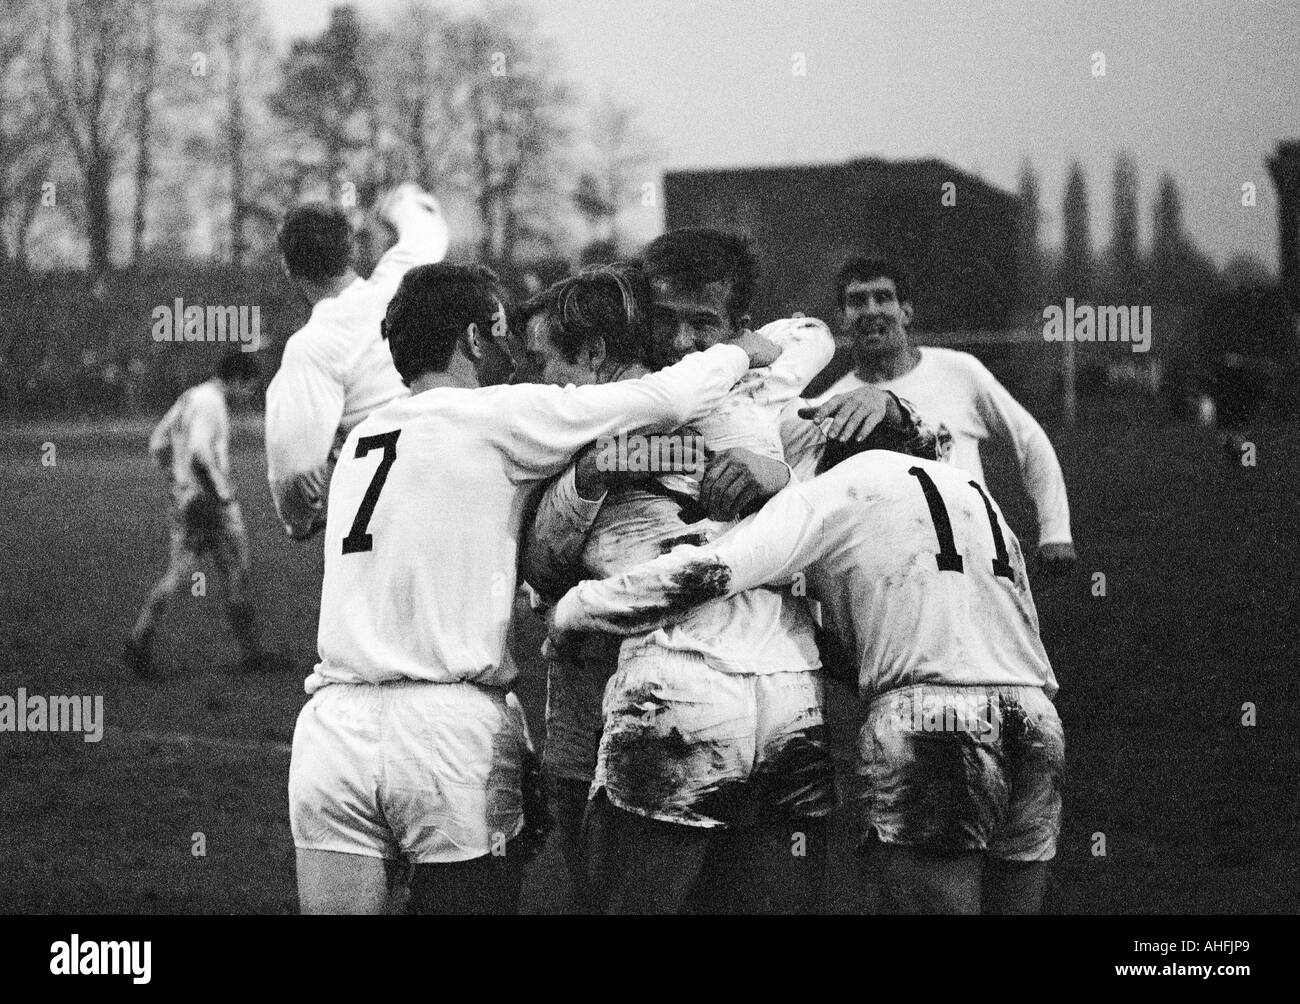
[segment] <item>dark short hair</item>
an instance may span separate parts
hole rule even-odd
[[[395,366],[407,386],[425,372],[445,372],[454,353],[457,341],[470,323],[476,323],[484,336],[490,335],[495,313],[505,300],[497,274],[481,266],[440,263],[417,266],[406,273],[389,303],[381,328],[381,335],[388,340]]]
[[[709,283],[725,279],[730,285],[726,306],[734,323],[748,313],[753,297],[757,265],[750,241],[744,237],[705,227],[685,227],[670,231],[654,239],[646,246],[643,257],[645,271],[651,279],[667,279],[688,289],[698,289]]]
[[[351,225],[342,208],[323,202],[312,202],[296,206],[286,214],[277,236],[277,242],[290,274],[311,281],[322,281],[344,274],[352,262],[353,238]]]
[[[240,351],[231,351],[223,355],[216,369],[216,376],[224,382],[255,382],[261,378],[261,368],[253,354]]]
[[[904,269],[895,262],[882,255],[875,254],[866,256],[856,256],[846,261],[839,271],[836,281],[837,302],[840,309],[844,307],[846,290],[853,281],[865,282],[877,278],[889,278],[894,284],[899,302],[910,302],[912,294],[910,278]]]
[[[550,338],[568,361],[575,362],[579,352],[590,339],[603,338],[607,357],[619,363],[646,362],[649,355],[651,335],[649,319],[652,299],[648,278],[638,263],[623,262],[588,268],[549,287],[526,302],[517,314],[522,325],[538,315],[546,317]]]

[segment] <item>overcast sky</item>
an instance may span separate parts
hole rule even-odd
[[[543,28],[560,43],[564,74],[593,97],[605,88],[641,110],[640,124],[659,142],[666,168],[834,162],[871,154],[890,158],[937,157],[1014,190],[1021,158],[1029,157],[1041,177],[1047,241],[1059,240],[1060,201],[1069,161],[1078,157],[1089,174],[1096,246],[1109,239],[1110,174],[1115,153],[1125,147],[1136,155],[1141,179],[1143,241],[1149,236],[1149,206],[1160,171],[1171,171],[1181,184],[1187,230],[1221,265],[1235,253],[1249,251],[1276,269],[1276,201],[1263,160],[1281,137],[1300,138],[1300,2],[1063,0],[613,0],[535,0]],[[333,0],[274,0],[266,10],[282,40],[325,27]],[[405,0],[365,0],[360,9],[375,17]],[[1242,183],[1257,184],[1257,206],[1241,206]],[[792,76],[792,54],[805,54],[806,77]],[[1092,76],[1092,53],[1105,55],[1105,77]],[[455,0],[442,6],[474,6]]]

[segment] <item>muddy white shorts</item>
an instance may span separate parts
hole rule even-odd
[[[465,861],[499,849],[523,827],[521,775],[527,733],[516,703],[507,704],[504,691],[468,683],[433,683],[412,681],[383,684],[331,684],[318,690],[301,711],[295,728],[289,779],[290,822],[296,847],[342,852],[422,864]]]
[[[826,736],[823,681],[818,671],[735,674],[716,670],[695,653],[650,648],[625,659],[607,685],[604,703],[605,722],[592,794],[603,789],[614,806],[651,818],[698,827],[739,827],[829,815],[837,805],[834,771]]]
[[[1044,861],[1054,858],[1062,814],[1061,777],[1064,761],[1064,735],[1055,707],[1040,688],[1008,686],[922,686],[898,689],[873,699],[859,737],[860,809],[864,844],[872,839],[940,852],[980,850],[1005,861]]]

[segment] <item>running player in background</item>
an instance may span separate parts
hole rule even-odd
[[[258,639],[252,602],[248,594],[249,549],[246,532],[229,473],[229,400],[244,401],[252,395],[260,376],[258,364],[250,354],[233,352],[223,357],[213,378],[184,392],[154,429],[149,442],[150,457],[168,474],[171,489],[169,566],[153,588],[128,638],[125,659],[132,670],[145,678],[154,674],[152,647],[156,627],[177,590],[190,582],[191,572],[200,557],[211,554],[221,583],[227,614],[243,654],[242,668],[253,672],[271,667]]]
[[[569,632],[635,635],[671,624],[696,606],[759,587],[802,581],[809,595],[822,603],[827,626],[857,664],[859,694],[867,713],[858,742],[864,886],[878,877],[887,911],[917,913],[1038,913],[1060,825],[1064,734],[1051,700],[1058,686],[1039,637],[1037,617],[1019,543],[984,488],[966,470],[874,448],[825,471],[833,456],[821,456],[821,475],[777,494],[762,510],[708,546],[685,546],[616,577],[579,584],[555,608],[549,648],[565,649]]]
[[[1071,533],[1066,487],[1056,453],[1040,424],[973,355],[949,349],[911,346],[907,333],[913,314],[911,285],[902,269],[885,258],[852,258],[841,269],[835,281],[843,329],[853,340],[853,368],[813,401],[817,405],[839,394],[870,384],[892,391],[911,402],[928,422],[945,426],[953,441],[952,462],[984,482],[980,453],[981,442],[994,437],[1013,447],[1023,485],[1036,509],[1039,533],[1038,558],[1040,567],[1053,572],[1068,570],[1076,559]]]
[[[526,743],[522,719],[506,702],[516,670],[504,654],[515,592],[518,533],[533,489],[564,468],[578,449],[601,435],[650,424],[672,429],[715,407],[750,366],[774,362],[776,349],[752,333],[643,379],[599,387],[504,386],[514,369],[506,312],[496,276],[481,268],[430,264],[405,275],[383,321],[393,361],[412,394],[373,413],[350,433],[331,480],[318,644],[320,661],[305,684],[311,696],[296,724],[289,782],[290,817],[297,853],[299,899],[303,912],[383,912],[398,876],[412,865],[410,909],[423,913],[514,913],[528,849],[515,842],[524,828],[521,775]]]
[[[345,212],[336,207],[316,202],[295,207],[285,217],[278,238],[285,275],[312,310],[308,322],[287,341],[280,367],[267,389],[265,422],[268,475],[275,507],[288,535],[305,540],[324,526],[324,499],[335,447],[368,413],[408,393],[380,336],[380,321],[403,276],[414,266],[439,262],[445,256],[450,238],[438,201],[412,183],[401,186],[381,202],[377,215],[397,233],[397,243],[382,256],[368,279],[362,281],[352,269],[353,233]]]

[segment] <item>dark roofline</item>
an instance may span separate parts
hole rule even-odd
[[[703,177],[750,176],[756,179],[792,173],[806,174],[810,173],[889,172],[905,172],[915,177],[919,170],[938,181],[954,181],[961,185],[971,184],[980,186],[988,192],[1018,201],[1018,195],[976,175],[972,174],[934,157],[905,160],[891,160],[871,155],[846,161],[815,164],[799,164],[752,167],[688,169],[665,171],[664,179]]]

